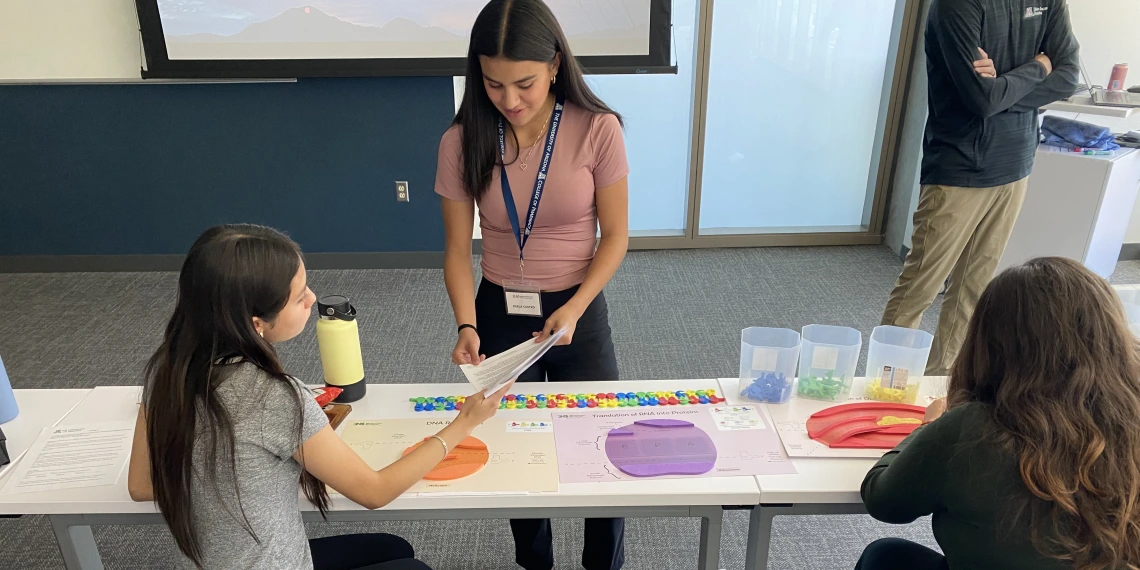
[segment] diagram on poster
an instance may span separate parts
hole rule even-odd
[[[647,477],[704,477],[795,473],[794,467],[783,452],[778,436],[765,426],[753,406],[721,406],[688,408],[612,410],[584,413],[554,413],[553,420],[560,482],[566,483],[634,480]],[[720,427],[722,422],[732,423],[732,427]],[[747,418],[755,414],[755,421]]]
[[[558,472],[553,434],[548,431],[532,431],[512,430],[510,425],[493,421],[476,428],[473,434],[458,445],[421,481],[415,484],[408,492],[487,493],[553,492],[558,490]],[[448,419],[426,419],[363,420],[347,421],[341,438],[374,469],[379,469],[394,462],[420,445],[440,445],[430,437],[450,423]]]

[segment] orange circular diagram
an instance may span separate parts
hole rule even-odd
[[[485,443],[474,437],[469,436],[448,453],[449,454],[427,474],[423,479],[435,481],[446,481],[455,480],[475,474],[485,466],[489,459],[489,452]],[[425,442],[420,442],[406,449],[402,455],[407,455]],[[433,439],[429,437],[423,441]]]

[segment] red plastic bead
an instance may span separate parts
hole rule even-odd
[[[596,408],[598,403],[594,400],[589,400],[587,404],[588,409],[589,408]]]
[[[569,400],[567,403],[567,407],[570,408],[576,408],[578,403],[574,400]]]
[[[537,405],[535,401],[528,401],[526,405],[527,409],[532,409],[536,408]]]
[[[695,396],[690,396],[688,400],[690,404],[699,404],[699,398]]]
[[[507,401],[515,401],[516,399],[515,395],[511,394],[508,394],[506,397]]]
[[[658,400],[659,405],[668,405],[668,400],[664,397],[660,397]]]
[[[607,393],[606,396],[606,398],[611,399],[616,399],[616,393]]]
[[[679,404],[679,400],[675,397],[670,397],[668,401],[669,405],[677,405]]]

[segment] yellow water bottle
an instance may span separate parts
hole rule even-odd
[[[366,393],[362,356],[356,319],[357,313],[347,297],[339,295],[330,295],[319,299],[317,304],[319,316],[316,326],[317,338],[326,386],[342,388],[343,392],[334,401],[340,403],[354,402],[361,399]]]

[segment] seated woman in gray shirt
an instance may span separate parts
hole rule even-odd
[[[412,547],[400,537],[382,534],[353,535],[307,540],[299,508],[298,483],[308,499],[324,514],[330,504],[326,484],[362,506],[378,509],[406,491],[496,410],[503,392],[485,399],[480,393],[467,398],[458,417],[432,440],[382,470],[374,471],[334,433],[310,391],[285,372],[272,344],[296,337],[306,325],[316,296],[307,288],[304,262],[298,246],[278,231],[255,225],[232,225],[210,228],[192,245],[180,273],[177,303],[160,346],[150,360],[129,465],[128,490],[135,501],[155,501],[186,559],[184,566],[213,569],[316,570],[422,570],[428,567],[414,559]]]

